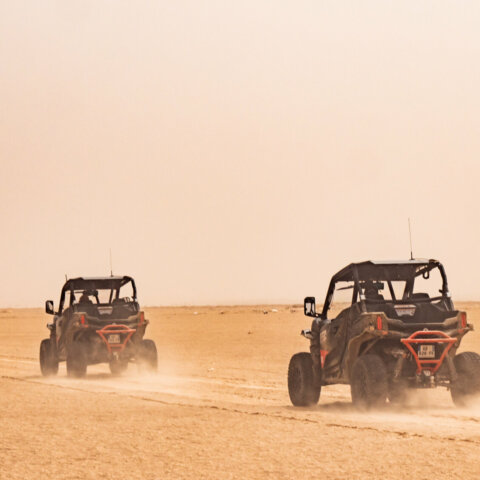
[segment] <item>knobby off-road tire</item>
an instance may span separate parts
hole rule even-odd
[[[296,354],[291,358],[288,369],[288,390],[291,401],[294,406],[311,406],[317,404],[320,396],[321,386],[315,382],[312,357],[310,353],[302,352]]]
[[[67,372],[68,376],[76,378],[80,378],[86,375],[87,367],[87,357],[84,345],[80,342],[73,342],[69,347],[67,351],[67,355],[66,362]]]
[[[55,347],[51,339],[43,339],[40,345],[40,351],[39,355],[40,365],[41,372],[43,376],[52,376],[58,374],[59,363],[56,354]]]
[[[124,360],[113,360],[109,362],[109,367],[112,374],[112,375],[117,376],[121,375],[121,374],[127,370],[128,365],[128,361]]]
[[[139,347],[138,356],[139,364],[140,368],[145,368],[149,371],[153,372],[157,371],[158,363],[158,356],[156,346],[153,340],[147,339],[143,339]]]
[[[459,407],[462,407],[468,404],[474,396],[480,395],[480,355],[473,352],[464,352],[454,356],[454,363],[458,377],[456,382],[451,385],[451,394],[454,404]]]
[[[379,356],[372,354],[368,354],[357,358],[353,366],[351,378],[351,391],[352,401],[355,407],[361,410],[368,410],[374,408],[379,408],[385,405],[388,392],[388,384],[387,371],[384,363]]]

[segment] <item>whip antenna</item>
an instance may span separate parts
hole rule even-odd
[[[413,253],[412,242],[411,225],[410,218],[408,218],[409,231],[410,247],[410,260],[413,260]]]

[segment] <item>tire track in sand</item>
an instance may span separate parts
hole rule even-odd
[[[469,438],[464,438],[453,436],[429,435],[401,430],[382,428],[366,425],[356,425],[345,423],[324,422],[322,418],[318,420],[308,417],[304,417],[264,411],[243,409],[233,406],[224,406],[213,404],[180,402],[178,401],[171,401],[130,393],[124,393],[114,390],[94,390],[71,385],[44,382],[32,379],[10,376],[1,374],[0,378],[6,380],[24,382],[44,386],[70,390],[89,394],[98,395],[104,394],[118,396],[168,406],[173,406],[181,408],[193,408],[215,410],[229,413],[252,416],[262,416],[287,421],[314,424],[320,425],[327,428],[347,429],[359,431],[369,431],[385,435],[394,435],[403,438],[416,438],[435,441],[458,442],[458,441],[476,445],[480,445],[480,440]],[[302,409],[301,411],[313,412],[309,409]]]

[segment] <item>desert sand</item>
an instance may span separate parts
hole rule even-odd
[[[145,308],[150,323],[145,337],[155,339],[159,353],[159,370],[157,374],[139,375],[133,364],[121,378],[110,377],[108,365],[89,366],[87,377],[79,380],[67,378],[64,363],[55,379],[43,379],[39,373],[38,350],[41,339],[47,336],[45,325],[51,318],[38,309],[0,309],[0,478],[5,480],[48,479],[335,479],[477,479],[480,475],[480,405],[462,409],[454,407],[448,391],[440,389],[417,392],[406,407],[390,406],[379,412],[358,413],[351,406],[349,386],[324,386],[318,406],[311,408],[295,408],[290,405],[286,384],[287,365],[292,354],[309,349],[307,341],[298,334],[310,324],[299,306]],[[480,329],[480,303],[456,304],[468,312],[469,320]],[[465,337],[461,350],[480,351],[480,332],[474,331]]]

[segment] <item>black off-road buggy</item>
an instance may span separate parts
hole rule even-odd
[[[151,370],[157,370],[157,352],[155,344],[152,340],[143,339],[148,322],[137,301],[136,287],[133,278],[126,276],[110,277],[69,279],[62,288],[58,310],[54,312],[54,303],[50,300],[46,302],[46,313],[54,316],[53,322],[47,325],[50,331],[50,338],[42,340],[40,348],[40,364],[42,375],[47,376],[57,374],[59,361],[66,361],[67,372],[69,376],[80,377],[86,375],[87,365],[108,362],[113,375],[118,375],[126,369],[129,361],[134,361]]]
[[[393,403],[402,402],[411,388],[449,387],[454,404],[461,407],[471,398],[480,393],[480,355],[472,352],[456,353],[463,336],[474,327],[467,322],[466,313],[455,310],[451,297],[444,268],[438,260],[415,260],[404,261],[352,263],[332,277],[322,312],[317,314],[314,297],[304,298],[304,314],[314,318],[311,329],[302,331],[302,335],[310,340],[310,353],[297,353],[291,359],[288,372],[288,388],[291,401],[296,406],[309,406],[318,402],[322,386],[332,384],[350,384],[353,404],[362,409],[381,406],[388,400]],[[335,319],[328,316],[334,295],[346,294],[351,299]],[[438,282],[435,290],[430,287]]]

